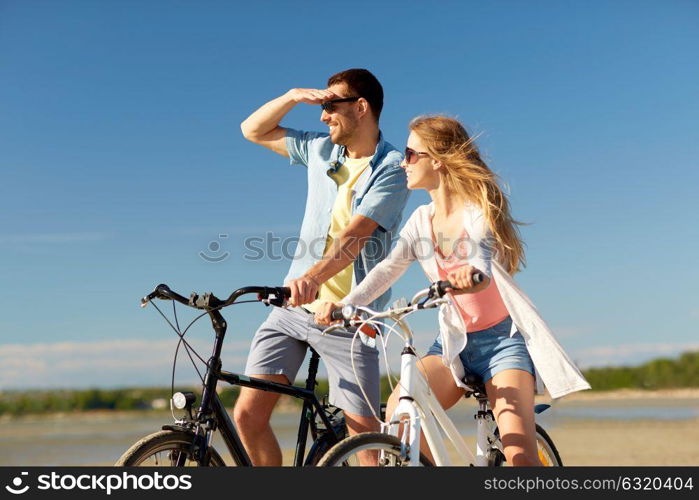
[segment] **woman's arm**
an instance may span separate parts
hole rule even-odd
[[[386,291],[405,271],[416,258],[416,253],[414,249],[416,242],[414,225],[415,217],[411,216],[401,231],[399,238],[394,247],[386,258],[372,269],[362,281],[344,298],[342,303],[333,304],[328,302],[323,302],[315,314],[315,321],[319,324],[328,324],[332,323],[330,316],[332,310],[345,304],[366,305],[370,303]]]
[[[416,259],[411,240],[406,234],[404,230],[393,249],[386,258],[372,269],[362,281],[345,298],[343,302],[355,305],[367,305],[380,296],[396,281],[402,276],[412,262]]]

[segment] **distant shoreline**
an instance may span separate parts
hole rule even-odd
[[[674,400],[694,399],[699,400],[699,387],[697,388],[683,388],[656,390],[622,389],[603,391],[581,391],[565,396],[556,402],[607,402],[617,400],[623,401],[638,400],[659,400],[663,399]],[[0,415],[0,423],[11,421],[27,421],[48,419],[53,420],[60,420],[78,417],[82,418],[109,419],[117,418],[122,415],[126,418],[137,412],[142,412],[154,414],[160,413],[170,416],[170,410],[147,409],[139,410],[109,410],[98,409],[92,410],[38,413],[29,413],[25,415]],[[279,413],[294,413],[300,411],[298,406],[281,401],[276,410]],[[536,397],[536,403],[551,402],[551,398],[548,394]]]
[[[586,401],[599,401],[639,399],[699,399],[699,387],[693,388],[682,388],[653,390],[631,389],[618,389],[606,391],[599,391],[589,390],[576,392],[562,398],[562,401],[571,401],[575,400]]]

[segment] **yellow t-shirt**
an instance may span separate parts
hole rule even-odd
[[[343,165],[330,175],[333,180],[338,184],[338,191],[331,217],[331,222],[324,252],[324,256],[332,246],[334,240],[342,230],[348,226],[351,216],[351,204],[353,188],[360,176],[369,165],[372,157],[366,157],[357,159],[345,158]],[[320,302],[325,301],[338,302],[351,292],[353,272],[353,262],[320,286],[317,300],[303,307],[314,313]]]

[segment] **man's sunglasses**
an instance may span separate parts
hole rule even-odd
[[[412,164],[418,161],[418,157],[421,156],[429,156],[429,153],[423,152],[419,152],[407,147],[406,146],[404,157],[405,155],[405,160],[407,164]]]
[[[328,113],[333,113],[335,110],[335,104],[340,103],[349,102],[353,102],[358,101],[361,97],[349,97],[345,98],[340,98],[327,101],[321,103],[321,108]]]

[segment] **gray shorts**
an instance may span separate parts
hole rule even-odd
[[[363,416],[372,416],[371,410],[363,396],[352,368],[350,356],[353,333],[340,330],[324,335],[320,335],[325,327],[315,324],[313,315],[301,308],[286,309],[274,307],[268,317],[254,335],[245,370],[245,375],[283,374],[293,383],[306,354],[308,344],[320,355],[327,369],[330,389],[329,400],[331,404],[351,413]],[[378,353],[377,349],[367,346],[358,339],[354,343],[354,360],[357,376],[374,410],[378,416],[380,398]]]

